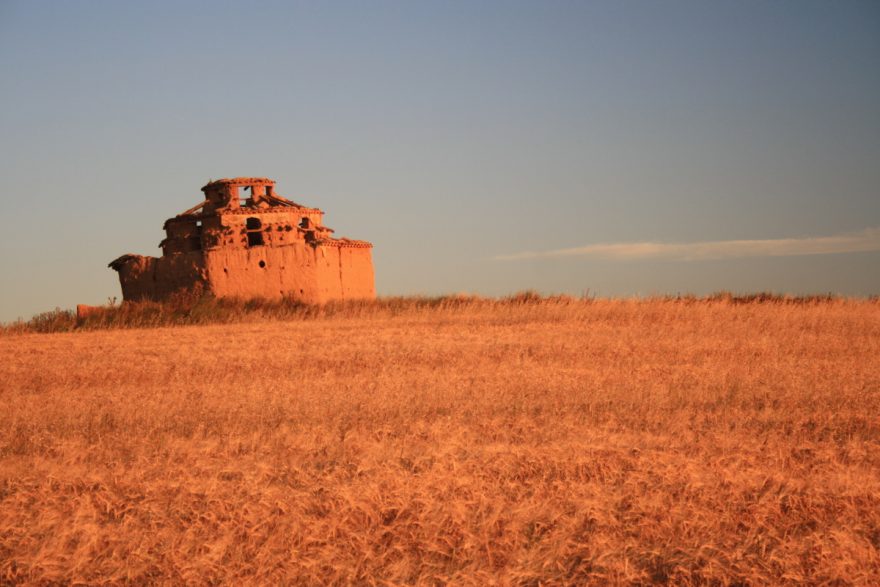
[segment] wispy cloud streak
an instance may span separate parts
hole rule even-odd
[[[493,259],[509,261],[566,257],[585,257],[618,260],[633,260],[656,259],[689,261],[757,257],[771,257],[834,254],[876,251],[880,250],[880,228],[871,228],[859,232],[820,237],[750,240],[707,241],[684,243],[639,242],[627,243],[595,244],[571,248],[534,252],[524,252],[493,257]]]

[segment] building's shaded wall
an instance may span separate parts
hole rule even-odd
[[[204,260],[201,252],[196,251],[189,253],[182,253],[158,258],[132,255],[118,270],[124,300],[130,301],[153,300],[162,300],[177,292],[194,290],[203,285],[205,280]]]
[[[173,254],[197,251],[202,248],[201,238],[202,230],[201,224],[194,220],[186,221],[166,222],[166,238],[161,244],[163,251],[163,256],[169,256]]]

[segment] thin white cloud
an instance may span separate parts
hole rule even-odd
[[[707,241],[686,243],[641,242],[627,243],[595,244],[578,247],[545,251],[520,253],[495,256],[494,260],[521,260],[566,257],[587,257],[601,259],[630,260],[656,259],[689,261],[757,257],[766,257],[835,254],[874,251],[880,250],[880,227],[852,233],[821,237],[750,240]]]

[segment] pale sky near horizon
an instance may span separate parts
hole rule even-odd
[[[268,175],[285,197],[322,208],[337,235],[372,241],[379,295],[471,293],[502,295],[522,290],[606,296],[754,291],[880,295],[880,3],[874,1],[340,2],[0,2],[0,160],[6,228],[0,232],[0,322],[121,296],[117,276],[106,264],[123,253],[158,254],[164,220],[198,203],[209,178]]]

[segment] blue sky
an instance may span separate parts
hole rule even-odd
[[[877,2],[798,2],[253,2],[0,2],[0,159],[6,227],[0,234],[0,321],[120,295],[116,274],[105,265],[121,253],[158,254],[164,220],[196,204],[208,179],[244,175],[273,177],[281,195],[324,209],[336,234],[373,241],[378,293],[385,295],[471,292],[497,296],[524,289],[610,296],[726,290],[867,295],[880,293],[880,6]]]

